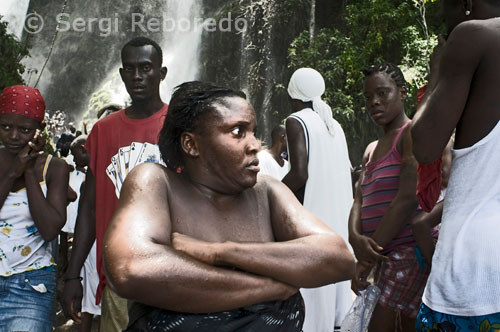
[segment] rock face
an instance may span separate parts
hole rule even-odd
[[[309,28],[309,4],[304,0],[235,0],[231,1],[215,0],[172,0],[162,1],[114,0],[110,1],[88,0],[31,0],[29,11],[38,13],[44,20],[45,26],[39,34],[26,35],[32,45],[31,56],[26,63],[27,67],[40,71],[28,78],[30,84],[34,84],[49,53],[59,17],[59,31],[51,54],[38,86],[46,98],[49,110],[63,110],[72,120],[79,120],[89,108],[96,109],[95,103],[104,90],[110,90],[109,81],[114,77],[115,85],[120,83],[115,74],[120,64],[120,52],[122,45],[135,36],[144,35],[158,41],[164,50],[164,61],[169,68],[169,77],[178,73],[175,81],[168,87],[186,80],[200,79],[243,90],[257,112],[260,138],[267,140],[271,129],[289,114],[288,99],[285,88],[292,71],[287,66],[287,50],[292,40],[301,32]],[[171,28],[174,20],[178,30],[185,28],[179,20],[185,20],[209,23],[198,33],[179,34]],[[317,12],[325,13],[323,2],[317,1]],[[179,9],[181,3],[192,3],[191,10]],[[138,15],[142,16],[146,33],[138,24]],[[160,26],[144,24],[158,19]],[[61,10],[65,4],[65,10],[61,17]],[[106,103],[104,96],[99,103]],[[323,18],[321,13],[316,20]],[[205,20],[214,18],[214,22]]]

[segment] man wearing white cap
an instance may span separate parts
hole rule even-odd
[[[292,113],[286,120],[286,132],[288,140],[290,171],[282,181],[293,191],[306,208],[326,223],[348,242],[348,220],[352,199],[352,191],[350,171],[351,165],[349,160],[347,146],[344,133],[338,122],[333,118],[331,108],[320,98],[325,90],[324,80],[320,73],[310,68],[302,68],[295,71],[290,80],[288,88]],[[313,289],[301,289],[305,301],[306,315],[303,330],[307,332],[332,332],[335,326],[340,326],[352,303],[350,285],[348,281]]]

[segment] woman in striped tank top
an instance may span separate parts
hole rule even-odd
[[[410,121],[404,111],[404,101],[407,96],[404,77],[400,69],[392,64],[383,64],[365,69],[364,92],[366,110],[377,125],[383,128],[384,134],[376,141],[367,146],[363,159],[363,166],[349,221],[349,238],[358,261],[355,278],[352,283],[352,287],[355,292],[366,287],[368,274],[373,270],[375,283],[382,291],[371,321],[369,331],[414,331],[416,317],[429,270],[420,266],[411,224],[412,219],[421,212],[416,198],[417,166],[413,153],[409,127]]]

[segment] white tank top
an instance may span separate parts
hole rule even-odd
[[[445,197],[442,224],[432,264],[432,269],[423,296],[423,302],[433,310],[444,313],[463,316],[477,316],[500,312],[500,120],[490,133],[471,147],[460,149],[452,149],[453,158],[449,183]]]
[[[29,209],[27,192],[26,187],[15,192],[9,192],[0,211],[0,276],[8,276],[15,274],[47,267],[56,264],[52,256],[50,243],[44,241],[37,228],[32,217]],[[47,192],[47,187],[45,179],[46,172],[51,159],[50,154],[46,161],[43,172],[43,181],[39,183],[45,197]]]

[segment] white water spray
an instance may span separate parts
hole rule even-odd
[[[15,35],[20,41],[22,36],[24,25],[25,19],[29,5],[30,0],[2,0],[0,3],[0,15],[3,16],[2,20],[8,22],[7,32]]]

